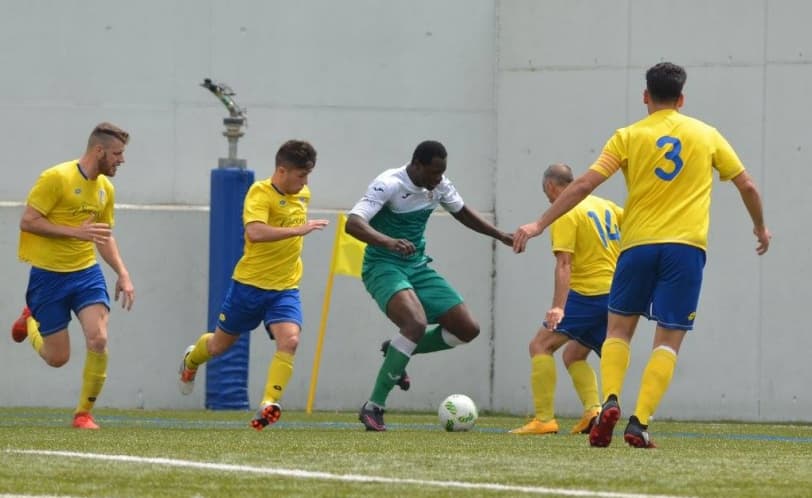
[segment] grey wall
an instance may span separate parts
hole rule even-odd
[[[312,181],[314,216],[330,217],[351,206],[378,171],[405,163],[417,142],[428,137],[444,141],[450,152],[448,172],[469,204],[509,230],[534,218],[547,204],[539,189],[539,174],[549,162],[567,161],[579,172],[590,164],[614,129],[644,116],[641,99],[644,69],[659,60],[674,60],[689,69],[685,112],[716,125],[734,145],[765,194],[769,224],[776,235],[770,254],[757,259],[749,223],[734,188],[724,183],[715,190],[709,256],[696,330],[686,340],[673,384],[658,417],[808,420],[812,401],[804,386],[812,371],[805,357],[812,343],[800,326],[811,256],[799,212],[810,212],[804,186],[810,175],[804,155],[810,144],[808,88],[812,82],[812,38],[804,27],[812,8],[801,0],[767,1],[642,1],[424,0],[406,3],[367,0],[286,2],[147,1],[132,3],[0,0],[0,105],[5,181],[0,184],[0,265],[7,284],[0,288],[0,316],[10,323],[22,303],[28,270],[16,261],[17,223],[25,195],[42,168],[79,155],[89,130],[97,121],[110,120],[133,132],[126,163],[116,179],[119,207],[116,234],[137,287],[138,301],[131,314],[115,309],[111,321],[111,364],[101,406],[201,408],[203,388],[187,399],[177,395],[175,375],[180,352],[201,333],[206,321],[209,171],[227,150],[221,124],[226,109],[198,85],[205,76],[231,84],[248,113],[250,123],[239,149],[259,179],[270,175],[275,151],[286,138],[311,139],[320,155]],[[468,392],[482,407],[522,414],[530,412],[528,344],[551,298],[553,260],[546,235],[531,242],[529,253],[517,256],[440,214],[429,224],[429,249],[438,267],[463,293],[482,326],[482,337],[469,347],[412,360],[413,391],[391,395],[391,408],[431,409],[449,392]],[[336,277],[316,409],[353,409],[368,396],[380,358],[377,345],[394,331],[355,279]],[[72,406],[78,394],[83,352],[81,333],[73,325],[74,360],[58,371],[43,365],[27,345],[0,341],[0,380],[5,405]],[[299,409],[305,405],[334,227],[306,237],[304,282],[305,330],[285,405]],[[640,325],[622,401],[631,407],[650,343],[652,326]],[[253,338],[249,391],[257,403],[272,348],[259,332]],[[565,371],[559,368],[557,407],[560,414],[574,415],[581,411]],[[621,178],[612,178],[598,193],[622,202],[625,190]]]
[[[335,212],[350,208],[378,172],[407,163],[417,142],[429,138],[442,140],[450,152],[449,173],[468,204],[492,218],[495,147],[494,73],[496,46],[495,4],[488,0],[423,1],[406,3],[353,0],[340,2],[212,1],[77,2],[0,0],[0,62],[5,77],[0,78],[0,135],[7,151],[0,200],[8,201],[0,213],[6,237],[0,238],[3,271],[9,284],[0,289],[0,316],[9,322],[19,312],[27,279],[26,268],[16,262],[18,207],[42,168],[80,155],[89,130],[100,120],[111,120],[132,132],[126,163],[115,180],[120,207],[117,213],[117,237],[136,286],[138,303],[130,314],[115,310],[111,319],[109,379],[99,404],[108,406],[201,407],[201,388],[190,398],[179,397],[175,372],[183,349],[198,337],[206,323],[208,238],[208,212],[179,209],[209,204],[209,171],[226,152],[226,141],[221,135],[226,109],[199,84],[206,77],[224,81],[237,90],[237,101],[248,109],[249,124],[239,150],[259,179],[271,175],[275,151],[286,138],[306,138],[316,146],[320,159],[311,180],[313,215],[335,219]],[[369,396],[381,358],[377,348],[395,332],[356,280],[338,276],[326,340],[316,409],[354,409]],[[492,241],[465,230],[449,216],[438,216],[431,222],[429,248],[439,267],[462,292],[482,322],[484,338],[491,336]],[[463,391],[487,405],[490,388],[490,350],[487,339],[436,358],[416,358],[411,369],[416,384],[407,396],[392,394],[392,407],[430,409],[450,392]],[[27,344],[15,345],[7,335],[0,350],[0,366],[18,376],[0,376],[4,404],[71,406],[77,398],[83,357],[81,334],[73,323],[74,360],[56,372],[37,359]],[[295,372],[284,402],[291,407],[305,406],[334,229],[306,238],[304,282],[305,329]],[[252,403],[261,393],[272,348],[263,334],[254,334],[250,378]],[[143,209],[171,203],[171,209]],[[464,258],[454,251],[465,246]]]
[[[581,2],[528,0],[501,2],[497,86],[497,145],[496,214],[501,223],[514,226],[531,220],[533,212],[543,210],[546,200],[539,195],[539,172],[550,162],[565,161],[581,172],[589,166],[615,129],[645,116],[642,94],[645,68],[663,59],[685,64],[688,71],[685,112],[717,126],[734,146],[765,195],[768,225],[776,236],[768,256],[757,258],[749,219],[732,184],[715,185],[708,261],[695,331],[690,333],[683,346],[674,381],[656,416],[667,418],[735,418],[769,420],[808,420],[812,401],[805,380],[812,377],[812,367],[805,357],[812,348],[812,339],[798,327],[808,293],[803,283],[810,275],[809,237],[797,228],[810,206],[805,194],[810,173],[804,151],[811,147],[808,89],[812,79],[812,38],[800,23],[810,12],[810,4],[800,1],[637,1]],[[532,409],[526,386],[529,368],[508,368],[540,320],[539,307],[548,306],[553,276],[548,237],[542,236],[523,257],[496,252],[496,377],[495,406]],[[633,356],[622,399],[625,406],[633,406],[652,337],[653,325],[641,322],[633,347]],[[559,409],[577,412],[578,404],[567,375],[558,374]],[[622,179],[613,177],[597,193],[620,201],[626,197]]]

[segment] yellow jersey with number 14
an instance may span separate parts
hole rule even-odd
[[[46,169],[39,177],[27,197],[27,205],[36,210],[53,224],[65,226],[78,227],[91,218],[96,222],[109,224],[111,228],[114,223],[114,187],[106,176],[100,175],[94,180],[87,179],[81,170],[78,161],[72,160]],[[21,230],[18,249],[19,259],[35,267],[56,272],[70,272],[85,269],[96,263],[95,245],[91,242],[73,238],[42,236]]]
[[[620,251],[621,234],[619,227],[623,218],[623,209],[610,201],[590,194],[575,207],[555,221],[550,228],[550,237],[553,252],[566,252],[571,254],[570,288],[580,294],[588,296],[602,295],[609,293],[618,255]]]
[[[713,175],[714,168],[718,171],[721,181],[732,179],[745,170],[732,147],[716,129],[699,120],[683,115],[674,109],[658,111],[627,127],[617,130],[606,144],[600,156],[590,169],[608,177],[619,169],[624,173],[628,194],[622,226],[621,248],[625,249],[640,245],[663,243],[682,243],[706,250]]]
[[[303,236],[296,236],[277,241],[253,243],[246,238],[243,255],[236,265],[232,278],[241,283],[267,290],[284,290],[297,288],[303,272],[301,256],[303,245]],[[310,192],[307,186],[295,195],[284,195],[275,189],[270,178],[255,182],[250,188],[244,201],[243,222],[245,226],[252,222],[260,222],[275,227],[291,227],[305,225],[307,218],[307,209],[310,199]]]

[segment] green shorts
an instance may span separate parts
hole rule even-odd
[[[422,305],[426,314],[428,323],[438,323],[439,318],[453,307],[463,302],[461,295],[436,271],[426,265],[422,265],[414,267],[384,262],[377,262],[364,266],[362,277],[365,287],[381,309],[386,315],[388,302],[398,292],[405,289],[413,289]]]

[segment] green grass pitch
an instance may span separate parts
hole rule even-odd
[[[447,434],[440,428],[435,414],[387,413],[388,433],[366,433],[352,413],[317,413],[285,412],[279,423],[259,433],[248,427],[251,412],[97,410],[101,431],[78,431],[70,428],[70,410],[27,408],[0,408],[0,495],[173,497],[272,496],[535,496],[578,496],[623,498],[660,496],[733,497],[812,497],[812,425],[674,422],[658,421],[651,427],[658,449],[643,450],[626,447],[620,434],[624,422],[619,423],[611,448],[590,448],[585,436],[558,435],[540,436],[515,436],[505,432],[523,423],[524,418],[483,414],[472,432]],[[564,432],[575,420],[560,420]]]

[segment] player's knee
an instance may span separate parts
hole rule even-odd
[[[279,350],[293,354],[296,350],[299,344],[299,334],[293,334],[286,337],[281,337],[277,338],[277,346]]]
[[[49,354],[43,358],[47,365],[51,367],[57,368],[61,367],[67,363],[69,359],[69,353],[62,352],[58,352],[53,354]]]
[[[467,343],[473,341],[479,335],[480,331],[480,326],[475,322],[467,324],[462,328],[461,335],[458,337],[462,340]]]
[[[102,353],[106,350],[107,346],[107,336],[100,334],[98,334],[86,340],[88,350],[92,351],[96,353]]]
[[[212,337],[206,344],[209,355],[213,357],[220,355],[227,350],[230,345],[213,339]]]
[[[416,319],[404,324],[401,328],[401,334],[415,343],[419,341],[424,335],[429,324],[424,320]]]

